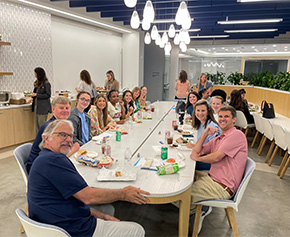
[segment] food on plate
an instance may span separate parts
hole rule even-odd
[[[142,123],[142,121],[137,118],[135,118],[135,122],[138,123]],[[151,118],[152,120],[152,117]]]
[[[121,127],[116,127],[116,130],[121,132],[125,132],[125,129]]]
[[[82,156],[80,155],[84,155],[88,152],[84,149],[82,149],[77,152],[77,157]]]
[[[168,163],[176,163],[176,160],[174,158],[170,158],[165,161]]]
[[[182,133],[184,135],[190,135],[190,131],[187,131],[183,130]]]
[[[188,140],[181,137],[180,136],[177,140],[176,138],[176,142],[180,144],[187,144],[189,141]]]
[[[114,159],[111,157],[107,155],[108,156],[103,157],[100,161],[99,160],[98,167],[106,166],[104,167],[111,167]]]
[[[122,172],[120,171],[116,171],[115,174],[116,177],[121,177],[122,176]]]
[[[170,147],[175,148],[179,146],[176,144],[171,144]]]

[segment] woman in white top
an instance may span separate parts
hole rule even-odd
[[[114,120],[117,124],[124,124],[125,112],[124,103],[123,101],[119,101],[119,94],[117,90],[110,90],[107,97],[108,99],[108,112],[109,114]]]
[[[77,92],[78,93],[82,91],[84,91],[90,94],[91,98],[91,103],[85,110],[85,112],[88,112],[90,108],[90,105],[92,105],[94,101],[93,94],[92,90],[94,85],[91,79],[91,77],[88,71],[86,70],[82,70],[80,73],[80,81],[77,88],[75,88]]]
[[[218,120],[218,112],[219,108],[223,106],[224,104],[224,99],[220,96],[216,96],[212,97],[212,100],[211,105],[214,112],[214,117],[217,122]]]

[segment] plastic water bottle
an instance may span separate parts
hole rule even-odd
[[[132,153],[129,147],[127,147],[124,154],[124,167],[129,168],[130,166],[130,161],[132,157]]]
[[[133,121],[132,116],[129,116],[129,130],[132,131],[133,127]]]

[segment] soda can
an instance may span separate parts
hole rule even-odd
[[[166,160],[168,157],[168,148],[166,147],[162,147],[161,150],[161,158],[162,160]]]
[[[116,141],[121,141],[121,131],[116,131]]]

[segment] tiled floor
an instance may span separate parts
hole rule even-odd
[[[261,156],[256,155],[257,145],[253,148],[249,148],[249,156],[256,162],[257,166],[239,207],[239,211],[235,214],[240,236],[276,236],[283,237],[289,236],[290,207],[289,203],[290,191],[290,168],[282,180],[276,175],[281,159],[278,153],[271,167],[264,163],[264,158],[270,144],[266,145]],[[26,205],[25,188],[19,169],[15,160],[11,155],[13,149],[8,149],[4,150],[0,150],[0,185],[1,189],[0,206],[0,236],[26,236],[20,234],[19,229],[20,225],[15,214],[15,209],[19,207],[24,209]],[[138,222],[145,228],[146,236],[177,236],[178,230],[178,209],[174,206],[170,204],[162,205],[148,205],[140,206],[133,204],[122,202],[113,203],[116,209],[115,215],[122,220],[130,220]],[[228,225],[224,210],[216,208],[214,208],[212,213],[205,218],[202,230],[199,236],[232,236],[232,232]],[[249,145],[252,138],[250,136]]]

